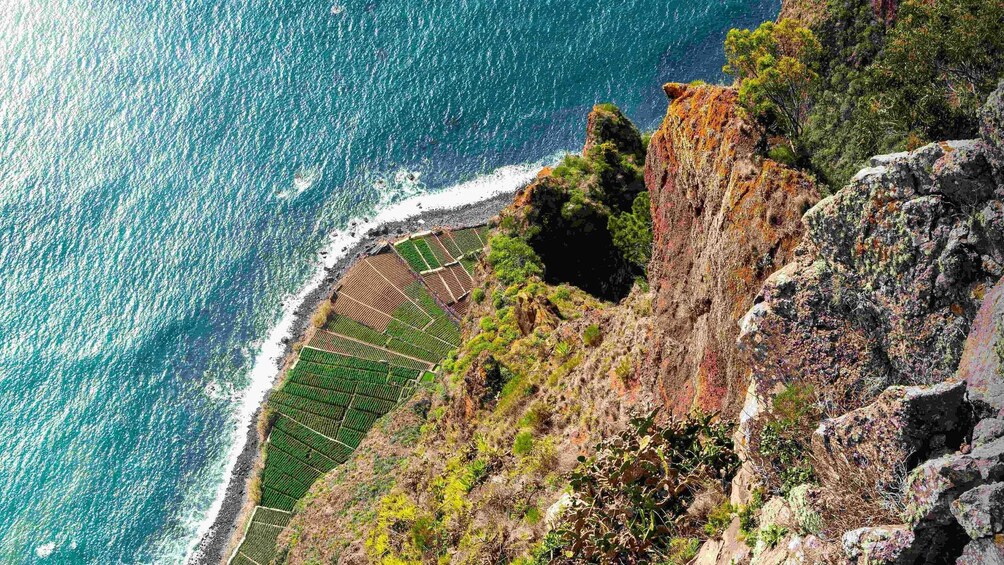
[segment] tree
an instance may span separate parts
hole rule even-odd
[[[728,33],[725,45],[726,64],[723,71],[736,77],[739,82],[739,103],[748,114],[766,124],[775,125],[793,142],[799,137],[811,107],[810,96],[819,78],[817,68],[820,45],[811,30],[790,19],[785,19],[778,23],[767,21],[754,31],[733,29]]]
[[[649,192],[641,192],[634,200],[631,212],[610,216],[608,223],[608,228],[615,244],[629,262],[645,271],[651,256],[653,237]]]

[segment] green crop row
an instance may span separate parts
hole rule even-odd
[[[429,266],[422,257],[412,240],[406,240],[394,245],[400,255],[414,271],[419,272],[429,269]]]
[[[261,523],[281,527],[287,526],[291,519],[291,514],[261,507],[256,509],[251,523]]]
[[[337,465],[337,459],[324,453],[323,449],[315,449],[295,436],[279,429],[275,429],[270,433],[269,444],[269,456],[276,456],[275,462],[288,474],[302,480],[308,484],[317,478],[318,473],[329,471]],[[286,456],[293,459],[293,463],[286,460]]]
[[[300,361],[291,373],[291,377],[303,373],[307,373],[335,380],[329,381],[330,385],[321,388],[329,388],[351,393],[351,389],[347,388],[352,382],[385,382],[389,367],[385,364],[381,364],[382,370],[378,372],[374,371],[346,367],[327,365]]]
[[[483,249],[484,245],[482,241],[478,236],[474,229],[469,228],[452,232],[454,239],[464,254]]]
[[[405,289],[405,294],[413,300],[433,319],[445,317],[445,313],[439,306],[427,291],[423,282],[416,281],[409,284]]]
[[[367,432],[379,416],[368,412],[350,409],[347,413],[342,425],[359,432]]]
[[[388,348],[398,353],[427,361],[433,364],[437,363],[442,358],[434,353],[397,338],[391,338],[387,345]]]
[[[296,500],[287,495],[263,486],[262,491],[261,505],[266,507],[289,511],[293,510]]]
[[[233,558],[230,565],[257,565],[255,562],[248,558],[242,553],[237,553]]]
[[[348,446],[352,447],[353,449],[358,447],[364,436],[364,434],[350,429],[344,426],[339,433],[338,440]]]
[[[309,490],[309,486],[280,471],[276,465],[268,465],[264,470],[262,477],[262,485],[287,495],[292,498],[299,499]]]
[[[430,335],[425,331],[416,330],[404,324],[395,321],[391,321],[386,330],[387,334],[413,344],[434,353],[438,354],[437,362],[451,350],[455,348],[455,345],[445,342]],[[437,323],[433,321],[433,326]]]
[[[345,316],[335,315],[327,323],[326,328],[336,333],[380,346],[384,345],[387,339],[385,335],[363,324]]]
[[[320,476],[320,472],[308,466],[301,461],[279,450],[271,450],[270,448],[265,465],[265,471],[274,468],[297,480],[305,485],[312,485]]]
[[[393,311],[392,317],[416,328],[422,328],[430,322],[432,318],[416,305],[406,300]]]
[[[322,339],[330,346],[340,350],[345,353],[365,359],[369,359],[375,361],[384,361],[391,362],[400,366],[418,369],[426,368],[426,364],[408,358],[383,349],[380,349],[331,334],[324,334]]]
[[[344,414],[344,407],[326,403],[290,394],[282,390],[278,390],[269,397],[271,402],[333,420],[340,420]]]
[[[321,350],[312,348],[306,348],[301,350],[300,357],[301,361],[309,361],[321,364],[329,365],[333,365],[380,372],[385,371],[386,367],[382,364],[378,362]]]
[[[456,324],[450,318],[442,317],[437,319],[423,331],[451,344],[454,348],[460,345],[460,333]]]
[[[429,244],[423,237],[419,239],[413,240],[416,248],[430,268],[434,269],[441,266],[440,262],[438,261]]]
[[[456,243],[450,235],[446,233],[440,234],[439,240],[447,250],[452,256],[454,258],[458,258],[464,254],[462,250],[458,247]]]
[[[307,371],[301,370],[298,366],[297,369],[291,372],[286,387],[292,384],[297,384],[334,391],[344,394],[351,394],[354,390],[356,381],[348,379],[318,375]]]
[[[277,411],[282,415],[287,417],[316,432],[332,438],[337,435],[339,425],[339,421],[321,417],[313,414],[285,406],[280,405]]]
[[[340,392],[292,382],[288,382],[283,386],[282,390],[292,395],[298,396],[325,403],[346,407],[351,399],[351,394],[346,392]]]
[[[388,401],[376,398],[358,395],[353,398],[352,409],[365,411],[380,415],[385,414],[394,408],[396,403],[392,401]]]
[[[360,384],[357,388],[357,395],[371,396],[377,398],[390,401],[395,403],[400,397],[400,387],[393,385],[368,385]]]
[[[251,560],[257,563],[262,564],[270,563],[275,557],[276,549],[276,541],[281,529],[269,525],[252,523],[249,527],[245,540],[238,550]]]
[[[334,442],[320,435],[292,420],[285,418],[279,418],[276,422],[275,427],[284,432],[301,443],[322,454],[333,462],[344,462],[351,453],[347,453]]]

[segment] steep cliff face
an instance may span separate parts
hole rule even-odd
[[[819,199],[811,178],[778,163],[759,157],[755,149],[761,140],[751,125],[737,111],[735,90],[723,87],[668,84],[664,88],[671,101],[666,118],[651,139],[644,177],[652,200],[654,251],[649,270],[650,283],[656,295],[656,327],[648,342],[648,357],[641,372],[657,376],[664,403],[677,413],[686,413],[692,406],[733,416],[738,410],[749,372],[736,353],[737,324],[767,276],[788,261],[802,234],[801,214]]]

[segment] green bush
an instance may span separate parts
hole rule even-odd
[[[500,282],[506,286],[526,281],[529,277],[543,275],[543,266],[539,257],[522,237],[512,237],[498,233],[489,240],[490,250],[488,257],[488,261]]]
[[[798,157],[789,145],[778,145],[768,150],[768,157],[776,162],[791,166],[797,165]]]
[[[534,442],[532,432],[528,431],[523,431],[518,433],[515,437],[512,450],[514,455],[520,456],[529,454],[532,451]]]
[[[484,300],[485,296],[485,291],[480,287],[473,289],[471,294],[472,300],[476,303],[480,304]]]
[[[590,347],[594,347],[600,344],[602,340],[602,332],[597,324],[588,325],[583,332],[582,338],[584,343]]]

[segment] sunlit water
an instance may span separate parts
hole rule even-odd
[[[338,15],[328,0],[0,0],[0,408],[0,562],[121,563],[182,561],[216,508],[242,418],[272,375],[251,370],[261,350],[280,338],[291,300],[312,279],[329,233],[411,195],[468,183],[451,198],[470,201],[493,187],[511,189],[543,159],[581,145],[586,110],[595,102],[614,101],[642,126],[654,126],[666,107],[661,82],[720,79],[721,43],[727,27],[753,25],[777,12],[778,0],[593,2],[560,0],[345,0]]]

